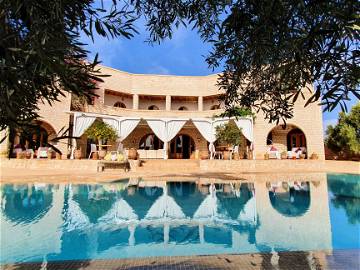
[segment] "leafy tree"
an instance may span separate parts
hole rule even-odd
[[[228,145],[241,145],[241,135],[242,135],[241,131],[236,125],[233,121],[229,121],[228,123],[220,125],[216,127],[216,138],[220,143],[224,143]]]
[[[109,140],[113,141],[117,139],[118,137],[116,131],[109,125],[101,121],[97,120],[85,131],[85,135],[86,135],[91,139],[97,140],[99,141],[100,149],[101,147],[101,141],[105,140]]]
[[[198,31],[203,40],[213,45],[213,50],[206,59],[210,67],[224,66],[224,70],[218,82],[220,88],[226,90],[225,103],[228,108],[238,105],[263,111],[270,121],[291,118],[294,101],[300,96],[305,98],[304,88],[315,82],[316,86],[315,91],[307,102],[315,102],[321,99],[327,110],[333,110],[339,103],[345,109],[350,92],[359,98],[360,59],[359,40],[359,2],[355,0],[302,1],[298,0],[266,0],[262,1],[250,0],[183,0],[179,1],[135,0],[124,1],[114,0],[108,9],[93,0],[67,0],[63,1],[31,0],[1,0],[0,5],[0,129],[10,126],[20,125],[37,117],[37,102],[55,102],[66,92],[82,95],[91,95],[93,90],[101,79],[95,64],[99,64],[96,57],[92,63],[86,62],[87,52],[79,40],[81,31],[93,38],[95,31],[102,36],[116,38],[120,37],[131,38],[136,32],[135,21],[142,17],[149,32],[148,42],[155,43],[171,37],[174,29],[180,25],[189,25]]]
[[[360,102],[351,109],[349,114],[342,112],[339,115],[339,119],[337,125],[333,126],[332,125],[328,126],[326,133],[327,135],[326,141],[326,145],[333,151],[340,154],[345,156],[360,155]]]

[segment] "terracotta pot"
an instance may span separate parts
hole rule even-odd
[[[99,153],[98,155],[100,159],[104,159],[104,158],[106,155],[107,151],[105,150],[99,150],[98,154]]]
[[[305,154],[300,154],[300,159],[305,159]]]
[[[18,159],[25,159],[26,155],[25,157],[25,152],[17,152],[16,157]]]
[[[95,153],[92,153],[92,159],[94,160],[98,160],[99,158],[99,154],[97,152],[93,152]]]
[[[81,150],[76,150],[75,149],[74,154],[75,159],[81,159],[82,153],[81,155]]]
[[[310,159],[317,160],[319,158],[317,154],[316,153],[312,153],[310,157]]]
[[[61,160],[61,156],[63,156],[59,153],[56,153],[56,158],[57,160]]]
[[[238,153],[234,153],[233,158],[235,160],[239,160],[240,158],[240,154]]]
[[[264,159],[267,160],[269,159],[269,154],[267,153],[265,154],[264,155]]]
[[[209,159],[209,154],[207,150],[202,150],[200,151],[199,152],[199,156],[201,160]]]
[[[229,160],[230,158],[230,151],[224,151],[223,156],[224,160]]]
[[[130,150],[129,148],[128,155],[128,159],[136,160],[137,158],[137,150],[135,148],[131,148]]]

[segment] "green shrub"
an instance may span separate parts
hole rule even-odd
[[[87,135],[87,137],[91,139],[98,140],[100,145],[100,142],[106,140],[115,141],[118,137],[116,132],[114,128],[113,128],[109,125],[101,121],[97,120],[85,131],[85,135]]]

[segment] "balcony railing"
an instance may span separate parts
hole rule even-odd
[[[85,107],[85,112],[112,115],[121,116],[144,117],[179,117],[177,118],[186,117],[212,117],[219,114],[224,111],[222,109],[216,110],[193,111],[189,110],[185,111],[177,110],[169,110],[171,111],[163,110],[140,110],[142,109],[137,110],[110,106],[106,105],[98,104],[96,105],[89,105]]]

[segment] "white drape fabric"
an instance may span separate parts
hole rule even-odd
[[[84,133],[87,128],[91,126],[91,124],[95,121],[96,117],[94,116],[84,115],[80,113],[76,113],[74,117],[74,129],[73,136],[75,137],[79,137]]]
[[[120,141],[123,141],[136,127],[139,123],[141,119],[128,119],[121,117],[117,117],[119,118],[103,118],[103,121],[107,124],[114,128],[116,131]]]
[[[73,137],[79,137],[85,132],[87,128],[91,126],[91,124],[95,121],[96,117],[95,116],[91,116],[80,113],[76,113],[74,114],[73,133]],[[71,159],[74,159],[74,152],[76,148],[76,141],[77,140],[73,139],[73,147],[71,153]]]
[[[246,137],[245,138],[251,142],[253,142],[253,130],[252,121],[251,119],[243,118],[244,119],[240,119],[234,120],[238,128],[241,129],[242,134]]]
[[[159,139],[164,142],[164,159],[167,159],[168,155],[167,154],[168,144],[178,133],[187,121],[191,119],[193,123],[200,133],[210,144],[209,149],[213,149],[214,142],[216,141],[216,127],[227,122],[231,119],[224,119],[220,118],[216,119],[200,118],[190,118],[186,119],[168,118],[151,119],[144,118],[152,130]],[[140,118],[129,119],[125,117],[108,116],[104,115],[99,115],[99,117],[103,118],[103,121],[113,127],[116,131],[120,141],[122,141],[128,137],[133,130],[137,127],[140,121]],[[76,112],[74,115],[74,119],[73,136],[80,137],[85,131],[95,120],[97,116],[93,114],[82,113]],[[254,151],[253,122],[251,118],[241,118],[239,119],[233,119],[237,126],[241,130],[243,134],[251,143],[250,149]],[[73,153],[76,147],[76,142],[74,142],[75,147],[72,152],[72,159],[73,157]],[[214,155],[210,155],[211,160]]]
[[[147,123],[158,138],[163,141],[164,145],[164,159],[168,159],[167,147],[168,149],[168,142],[172,140],[181,129],[186,122],[188,120],[178,119],[146,119]]]
[[[214,143],[216,140],[216,127],[226,123],[230,120],[226,119],[217,119],[213,120],[201,119],[192,119],[192,121],[197,129],[198,129],[201,135],[210,143],[209,147],[210,155],[210,159],[214,159],[214,155],[215,154],[211,153],[210,149],[214,149]]]
[[[209,142],[211,143],[215,142],[216,138],[213,129],[212,121],[211,120],[201,119],[192,119],[192,121],[195,126],[203,137]]]
[[[147,123],[151,129],[159,139],[165,143],[166,137],[166,122],[160,119],[146,119]]]
[[[119,134],[120,141],[122,141],[127,138],[132,131],[136,128],[140,121],[140,119],[124,119],[120,121],[119,128],[120,131]]]

